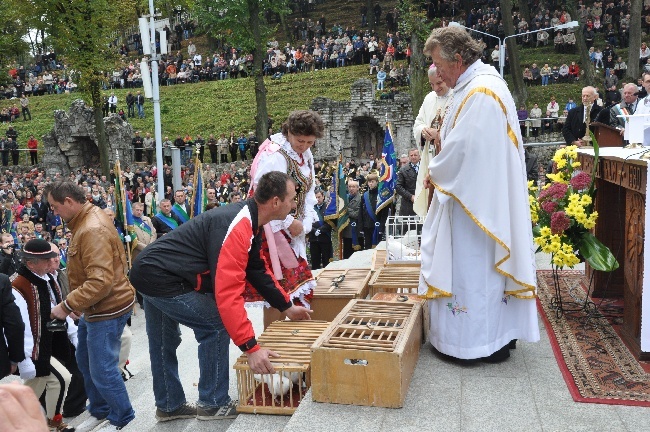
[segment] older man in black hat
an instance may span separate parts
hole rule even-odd
[[[75,348],[77,344],[77,327],[69,316],[65,322],[67,326],[52,327],[50,315],[52,308],[62,301],[61,291],[55,279],[48,273],[51,267],[51,258],[57,257],[49,243],[42,239],[33,239],[26,243],[22,251],[22,262],[17,271],[17,275],[12,282],[13,294],[25,327],[24,349],[26,358],[17,365],[21,378],[25,380],[25,384],[34,390],[35,394],[39,396],[45,393],[45,406],[49,428],[59,431],[74,431],[62,422],[62,404],[70,383],[71,376],[63,363],[68,362],[71,354],[70,342]]]

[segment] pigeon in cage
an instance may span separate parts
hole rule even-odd
[[[303,387],[307,386],[304,378],[304,373],[300,372],[296,372],[282,371],[282,375],[287,378],[291,380],[293,384],[298,385],[302,385]],[[287,364],[287,366],[300,366],[302,365],[296,364]]]
[[[411,248],[402,243],[401,239],[397,239],[393,237],[389,237],[386,242],[386,248],[389,260],[415,260],[419,259],[420,254],[419,250]]]
[[[290,379],[284,376],[283,377],[276,373],[272,374],[254,374],[254,379],[258,382],[262,382],[267,385],[269,391],[273,397],[277,398],[288,393],[292,385],[292,383]]]

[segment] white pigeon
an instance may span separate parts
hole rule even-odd
[[[272,396],[277,398],[288,393],[292,385],[291,380],[284,376],[283,377],[276,373],[272,374],[254,374],[254,379],[259,382],[264,382],[272,395]]]

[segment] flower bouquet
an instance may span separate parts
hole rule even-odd
[[[592,136],[595,153],[594,170],[591,174],[580,170],[580,163],[577,159],[577,146],[570,146],[558,149],[553,158],[556,173],[547,174],[547,178],[552,182],[545,184],[539,191],[532,181],[528,183],[530,208],[533,225],[534,244],[538,245],[538,250],[552,254],[552,263],[555,268],[572,267],[584,260],[594,269],[609,272],[618,268],[619,264],[609,249],[596,238],[591,231],[595,227],[598,215],[594,208],[594,199],[595,193],[594,180],[598,159],[598,144]]]

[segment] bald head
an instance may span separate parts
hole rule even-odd
[[[638,89],[636,85],[631,83],[629,83],[624,86],[623,91],[623,99],[625,103],[629,105],[635,103],[638,97],[637,95]]]

